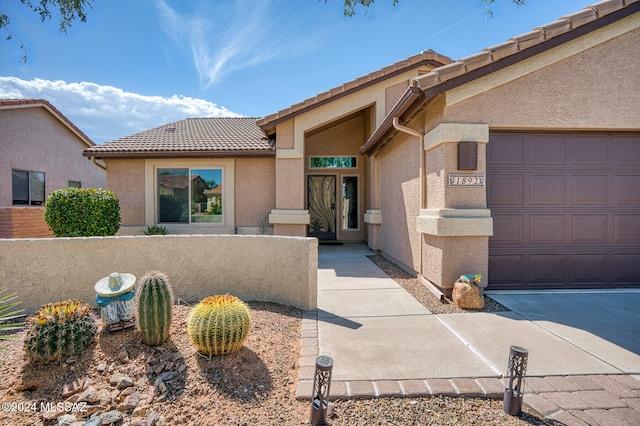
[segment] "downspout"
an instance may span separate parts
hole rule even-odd
[[[102,169],[105,170],[107,169],[106,165],[103,165],[99,163],[96,161],[96,157],[92,156],[90,158],[93,164]]]
[[[400,124],[398,116],[394,116],[392,123],[394,128],[401,132],[417,137],[420,142],[420,169],[419,178],[420,186],[419,184],[420,196],[420,210],[425,208],[424,174],[424,154],[423,143],[424,133]],[[423,269],[423,249],[422,238],[420,238],[419,249],[419,271],[420,277],[422,277]]]

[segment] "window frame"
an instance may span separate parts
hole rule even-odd
[[[222,174],[222,223],[208,222],[191,222],[191,212],[189,216],[189,223],[162,222],[174,229],[193,230],[199,228],[205,228],[216,233],[235,233],[235,189],[234,172],[235,164],[233,158],[188,158],[183,159],[177,158],[173,159],[145,159],[145,225],[152,225],[159,224],[159,212],[158,169],[188,169],[189,176],[192,170],[203,169],[220,169]]]
[[[12,206],[33,206],[40,207],[45,205],[46,201],[46,173],[41,171],[36,171],[16,168],[12,168]],[[26,203],[16,203],[14,188],[15,183],[14,178],[14,172],[19,172],[27,174],[27,186],[26,190],[28,198]],[[42,199],[39,203],[35,204],[32,197],[32,175],[37,174],[42,174]]]
[[[354,170],[358,168],[358,156],[350,155],[343,155],[327,156],[313,155],[309,157],[309,170]],[[313,166],[313,160],[316,159],[323,159],[321,158],[342,159],[348,158],[353,160],[353,166],[348,167],[336,166],[320,166],[322,167]]]
[[[361,200],[362,196],[361,185],[361,178],[360,174],[340,174],[340,205],[341,209],[340,224],[340,232],[356,232],[361,230],[361,224],[363,220],[360,216],[360,212]],[[356,197],[357,205],[355,206],[356,210],[357,219],[358,223],[356,228],[345,228],[341,225],[344,223],[344,219],[342,213],[344,210],[344,203],[343,192],[344,178],[356,178]]]

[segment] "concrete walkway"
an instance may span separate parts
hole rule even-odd
[[[512,310],[510,312],[433,315],[365,256],[373,254],[364,244],[352,244],[340,246],[319,246],[318,309],[304,313],[297,398],[309,398],[312,393],[315,357],[320,354],[333,357],[331,397],[344,399],[394,396],[411,397],[436,395],[475,396],[502,399],[504,390],[502,376],[506,374],[510,344],[529,349],[524,403],[543,416],[570,425],[576,424],[601,425],[627,424],[640,425],[640,290],[576,292],[492,292],[490,297]]]

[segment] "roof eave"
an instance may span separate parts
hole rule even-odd
[[[218,151],[177,151],[173,152],[169,151],[126,151],[98,152],[85,150],[82,155],[89,158],[93,157],[97,159],[110,158],[188,158],[186,157],[195,158],[218,158],[241,157],[275,157],[275,150],[258,150]]]
[[[387,79],[425,65],[429,64],[437,66],[444,64],[433,59],[424,59],[424,60],[374,79],[369,80],[362,84],[339,92],[329,97],[324,98],[313,103],[308,104],[302,103],[289,108],[290,112],[285,114],[283,109],[274,115],[279,116],[269,121],[267,118],[259,119],[256,123],[265,134],[271,134],[277,125],[292,118],[324,105],[332,102],[376,84],[383,80]],[[447,57],[439,56],[444,59]]]

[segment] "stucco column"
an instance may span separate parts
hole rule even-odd
[[[367,168],[369,184],[368,189],[368,193],[370,208],[367,208],[364,217],[364,222],[367,228],[367,242],[369,247],[373,250],[381,250],[381,234],[382,214],[379,205],[379,193],[380,189],[379,180],[379,163],[376,155],[367,158],[368,164]]]
[[[486,286],[488,269],[488,240],[493,232],[492,219],[486,205],[486,145],[488,141],[489,129],[488,124],[442,123],[426,134],[424,143],[425,155],[425,174],[427,189],[426,209],[422,209],[417,220],[417,229],[422,235],[423,264],[422,273],[425,278],[449,296],[457,278],[461,275],[481,273],[483,277],[481,285]]]
[[[304,196],[305,181],[304,164],[304,133],[295,129],[295,121],[293,119],[277,125],[276,166],[276,209],[272,210],[269,216],[269,221],[274,227],[274,234],[286,236],[307,236],[307,226],[310,222],[309,212],[305,209]]]

